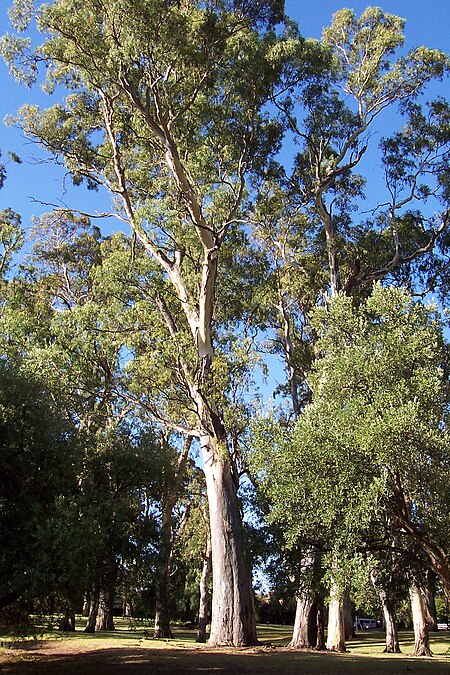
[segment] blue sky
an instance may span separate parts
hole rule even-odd
[[[23,165],[8,164],[8,177],[4,188],[0,193],[0,208],[10,207],[22,214],[24,227],[28,230],[32,215],[36,216],[51,209],[38,201],[57,203],[62,201],[75,208],[81,208],[92,212],[107,210],[109,205],[106,196],[70,187],[70,181],[64,183],[62,170],[45,161],[45,154],[22,137],[20,131],[6,126],[0,122],[0,148],[5,162],[8,151],[13,150],[23,159]],[[402,16],[407,20],[406,29],[407,47],[424,45],[450,51],[450,12],[448,0],[385,0],[381,5],[384,10]],[[364,1],[342,2],[338,0],[318,0],[312,3],[305,0],[286,0],[286,13],[299,23],[302,34],[308,37],[320,38],[323,27],[329,24],[333,13],[345,6],[350,7],[358,14],[366,8],[369,3]],[[38,88],[31,90],[12,81],[3,62],[0,62],[0,120],[14,113],[24,102],[36,102],[46,106],[55,103],[54,98],[43,95]],[[0,34],[8,30],[7,8],[9,4],[8,0],[4,0],[0,12]],[[450,84],[448,80],[441,88],[440,94],[450,96]]]

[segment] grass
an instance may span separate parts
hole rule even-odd
[[[14,649],[0,649],[0,673],[19,675],[27,673],[64,675],[75,673],[82,675],[101,675],[121,673],[181,673],[185,675],[192,673],[211,673],[225,675],[244,673],[273,673],[279,675],[294,673],[301,675],[351,675],[359,673],[365,675],[387,675],[412,672],[427,675],[450,675],[450,634],[446,632],[432,634],[431,643],[434,658],[412,658],[411,654],[414,641],[412,631],[401,631],[400,636],[402,655],[383,655],[384,634],[373,631],[359,633],[356,639],[349,641],[346,654],[333,654],[291,650],[287,648],[292,630],[291,626],[259,625],[258,630],[260,645],[250,648],[229,648],[213,649],[195,643],[195,631],[184,628],[174,628],[174,640],[157,640],[150,638],[150,628],[138,624],[131,628],[127,621],[118,618],[116,632],[89,634],[81,633],[82,623],[78,623],[77,632],[70,634],[50,633],[35,641],[25,640]]]

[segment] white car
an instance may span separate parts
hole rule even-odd
[[[357,630],[361,630],[376,629],[377,625],[377,623],[375,619],[369,618],[358,618],[355,622],[355,629]]]

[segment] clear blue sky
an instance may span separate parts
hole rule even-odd
[[[0,208],[11,207],[22,214],[25,228],[28,229],[32,215],[38,215],[50,208],[34,203],[32,199],[57,203],[61,199],[71,206],[93,211],[108,209],[108,201],[99,194],[87,193],[81,188],[74,190],[69,185],[67,194],[62,183],[63,171],[48,164],[36,164],[36,159],[41,162],[46,156],[23,138],[18,130],[0,124],[0,147],[5,161],[8,150],[14,150],[24,161],[23,165],[8,164],[8,177],[4,188],[0,193]],[[407,48],[422,44],[450,52],[450,15],[449,0],[386,0],[379,5],[386,11],[403,16],[407,21],[406,28]],[[286,0],[286,13],[299,23],[302,35],[319,38],[324,27],[329,24],[333,13],[345,6],[350,7],[358,14],[371,4],[365,1],[341,2],[337,0]],[[14,83],[10,78],[4,63],[0,61],[0,121],[8,114],[13,114],[22,103],[36,102],[49,106],[54,100],[42,94],[38,89],[30,91]],[[0,34],[8,30],[7,8],[10,1],[3,0],[0,12]],[[440,93],[450,97],[450,82],[445,82]]]

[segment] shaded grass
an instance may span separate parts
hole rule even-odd
[[[262,625],[258,626],[259,646],[252,648],[232,648],[212,649],[195,643],[195,631],[184,628],[174,628],[174,640],[155,640],[148,637],[150,627],[143,625],[130,628],[127,621],[117,620],[117,632],[86,634],[78,631],[71,634],[54,634],[24,649],[2,650],[0,654],[0,672],[9,674],[36,673],[65,675],[73,673],[101,675],[123,673],[215,673],[228,675],[242,673],[294,673],[309,675],[351,675],[359,673],[370,675],[387,675],[412,672],[427,675],[450,675],[450,636],[448,632],[432,634],[431,642],[435,658],[412,658],[413,634],[409,631],[402,631],[399,636],[403,655],[384,655],[384,634],[372,631],[358,634],[357,638],[348,643],[348,653],[334,654],[291,650],[286,648],[291,636],[292,626]]]

